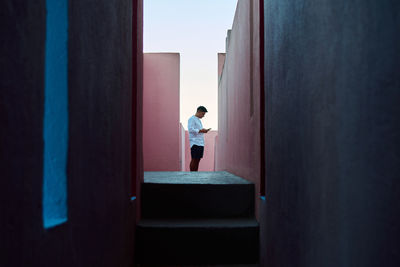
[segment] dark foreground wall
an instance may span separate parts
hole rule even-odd
[[[68,218],[66,222],[53,228],[45,229],[42,220],[43,155],[44,77],[46,18],[46,1],[22,1],[6,0],[1,2],[0,11],[1,38],[0,47],[0,239],[0,266],[10,267],[29,266],[75,266],[79,267],[96,266],[131,266],[133,259],[133,234],[135,218],[135,202],[131,202],[131,124],[132,96],[132,84],[141,84],[136,79],[140,79],[141,75],[132,78],[132,8],[141,7],[134,1],[121,0],[93,1],[69,0],[68,11],[68,104],[68,116],[67,196]]]
[[[266,184],[267,198],[265,219],[266,231],[262,230],[267,246],[264,252],[267,266],[327,267],[332,266],[399,266],[400,206],[400,148],[399,144],[400,134],[400,4],[397,0],[371,1],[291,1],[273,0],[265,2],[265,46],[266,133],[267,169]]]

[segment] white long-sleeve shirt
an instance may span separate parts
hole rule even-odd
[[[188,123],[188,131],[189,135],[190,147],[192,147],[194,145],[200,146],[204,146],[204,133],[199,133],[200,130],[204,128],[203,127],[202,124],[200,120],[197,116],[193,115],[193,116],[189,118]]]

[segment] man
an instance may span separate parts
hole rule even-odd
[[[207,129],[204,129],[200,120],[200,119],[204,117],[207,110],[204,106],[198,106],[196,114],[189,118],[188,123],[189,141],[190,139],[191,154],[190,171],[198,171],[199,163],[204,153],[204,134],[209,132],[211,128]]]

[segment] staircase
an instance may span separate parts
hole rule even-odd
[[[255,190],[254,185],[246,180],[226,172],[145,172],[144,181],[142,188],[141,202],[142,218],[137,226],[136,241],[136,256],[139,264],[180,265],[244,264],[249,265],[258,263],[259,243],[258,238],[259,226],[254,217],[255,204],[254,199]]]

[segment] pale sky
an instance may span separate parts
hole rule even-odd
[[[217,130],[218,124],[218,109],[217,53],[225,51],[225,43],[226,31],[232,27],[237,0],[144,0],[144,52],[180,52],[181,65],[180,80],[180,119],[185,128],[187,128],[187,119],[194,114],[197,107],[203,104],[209,111],[202,120],[203,127]]]

